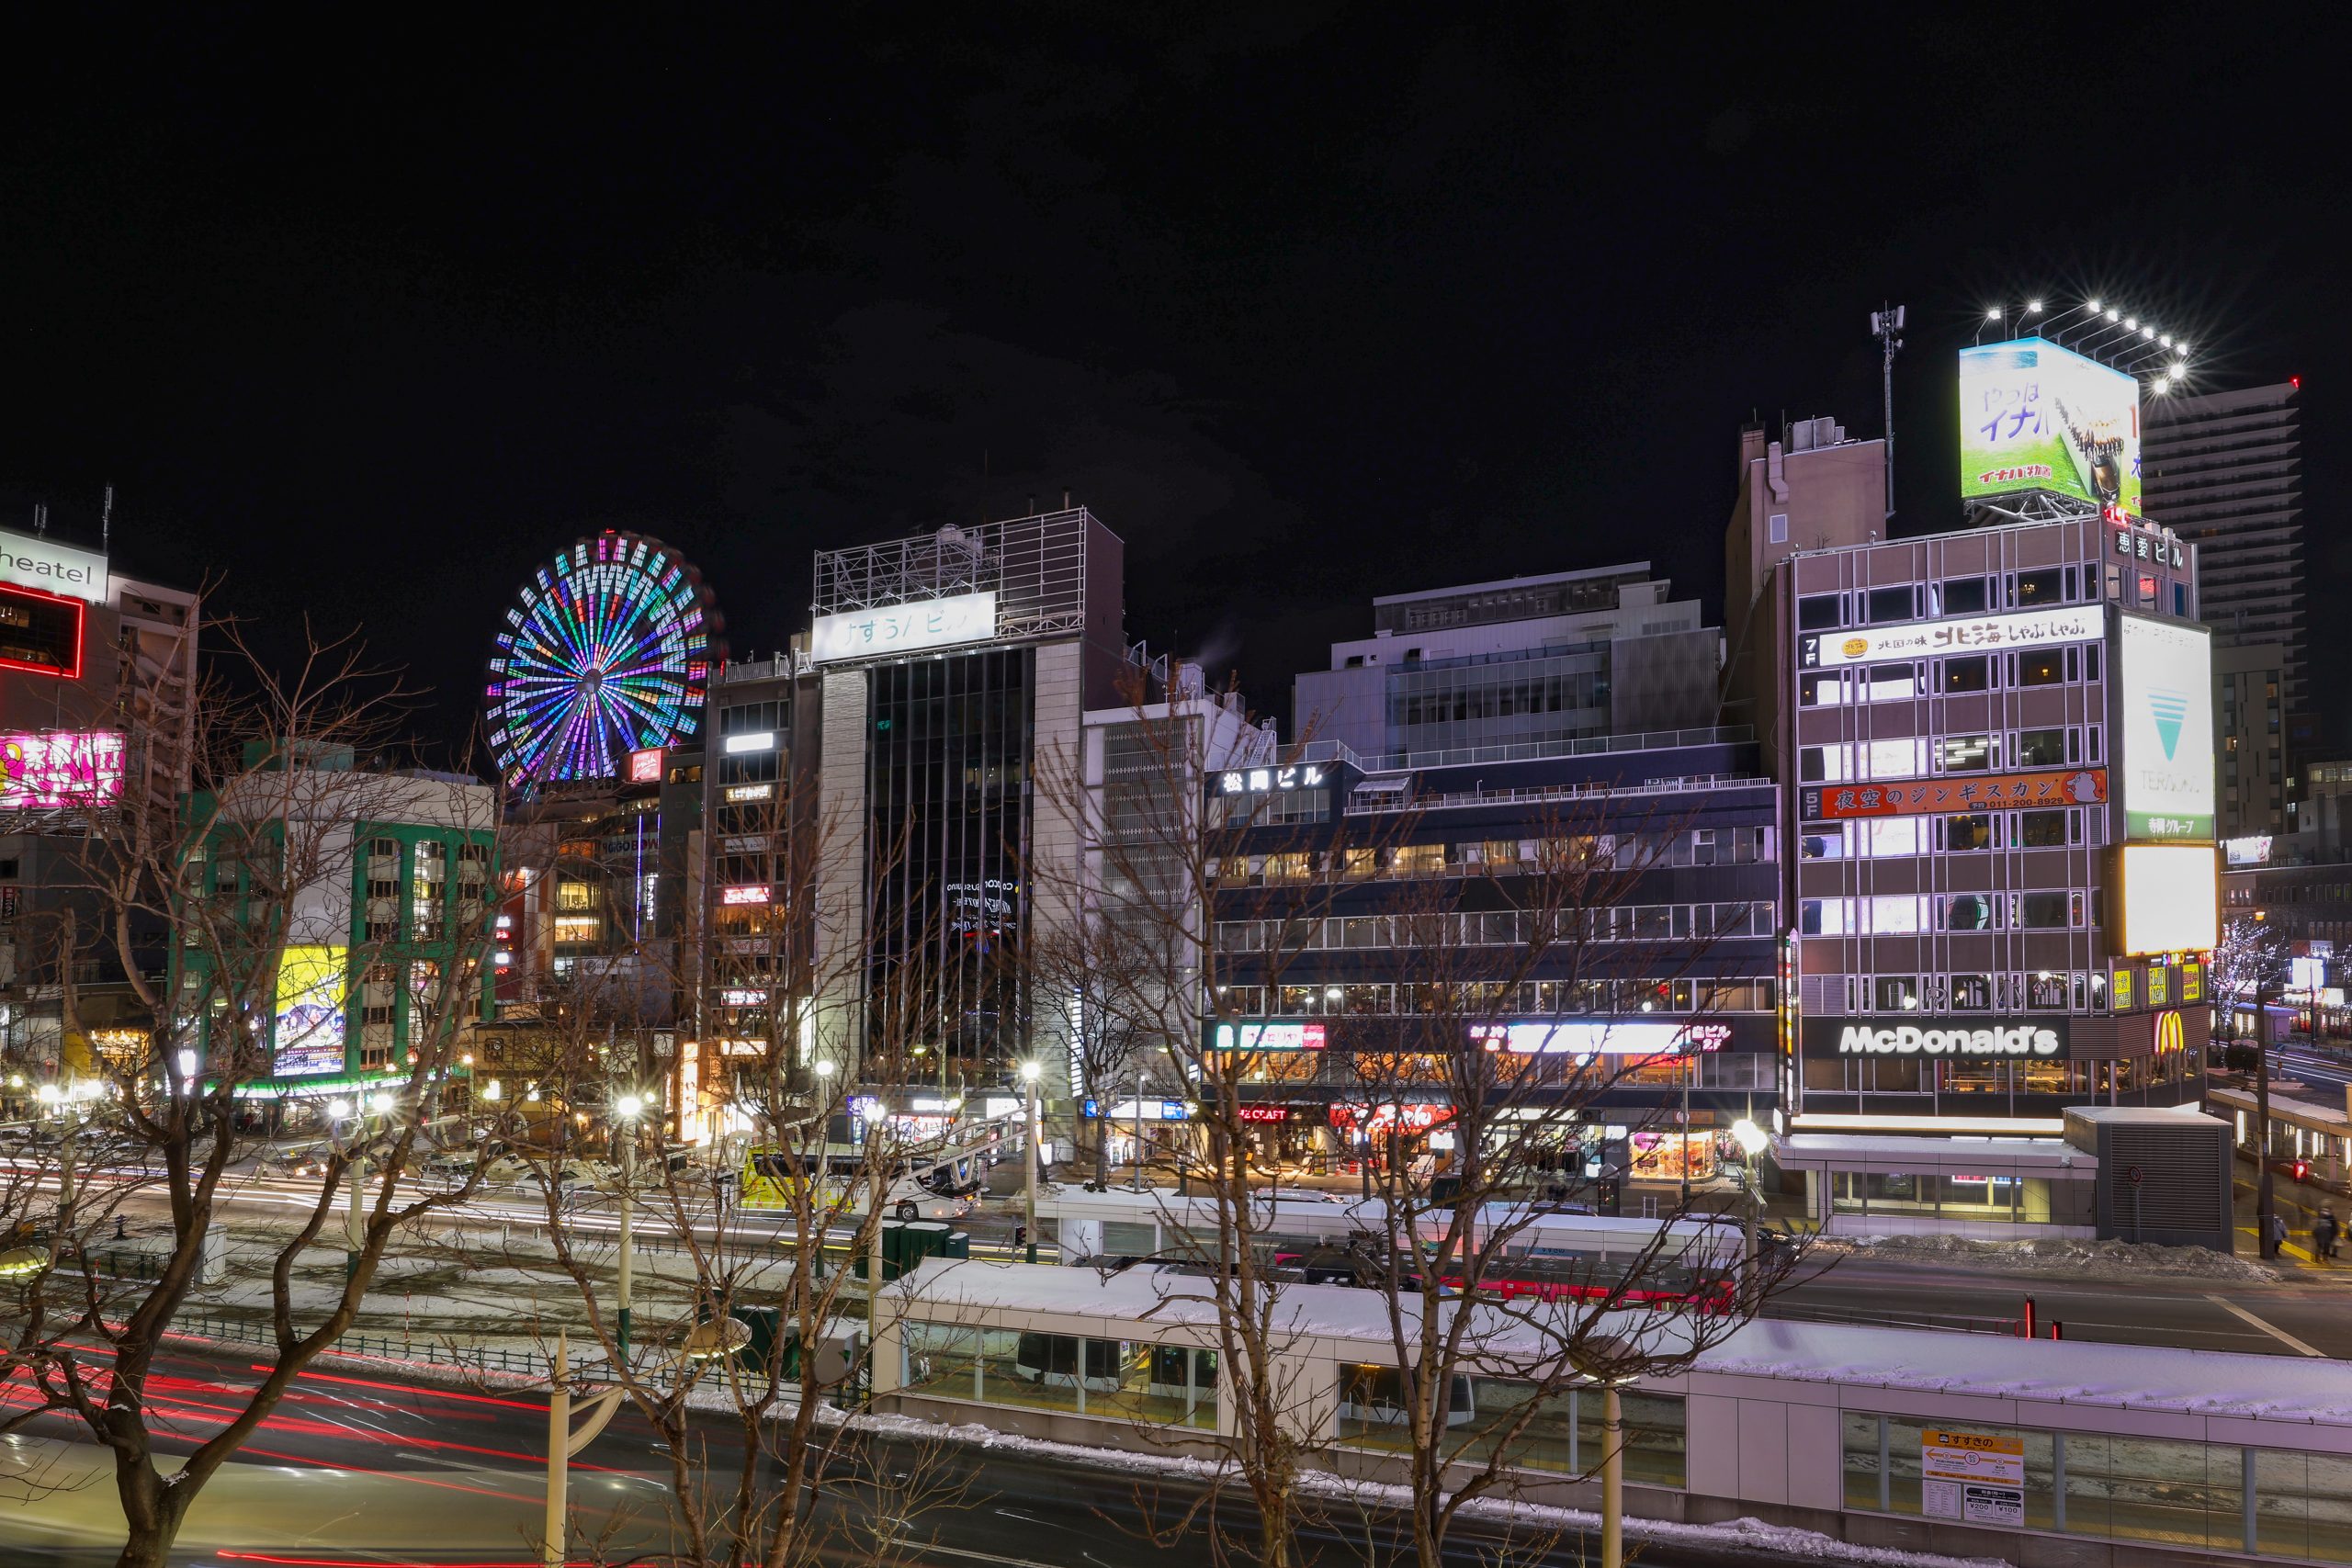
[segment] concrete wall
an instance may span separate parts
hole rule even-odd
[[[815,979],[819,1051],[854,1063],[862,1040],[869,815],[866,799],[866,739],[868,677],[864,669],[827,671],[823,683],[816,852]]]

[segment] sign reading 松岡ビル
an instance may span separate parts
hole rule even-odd
[[[106,556],[56,543],[45,537],[0,529],[0,581],[94,604],[105,603],[109,590],[107,561]]]

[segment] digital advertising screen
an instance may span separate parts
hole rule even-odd
[[[2215,833],[2215,754],[2211,706],[2210,631],[2203,626],[2123,615],[2118,618],[2121,716],[2116,756],[2120,761],[2129,840],[2211,840]]]
[[[120,802],[125,773],[125,737],[118,732],[0,732],[0,810],[105,807]]]
[[[80,600],[0,583],[0,667],[77,680],[82,672],[85,605]]]
[[[279,1078],[341,1072],[345,1065],[346,949],[341,945],[288,945],[282,954],[277,978],[273,1013],[273,1073]]]
[[[1963,348],[1959,357],[1961,489],[1963,501],[2035,491],[2047,491],[2141,513],[2139,385],[2134,378],[2036,337]]]
[[[2217,851],[2211,845],[2130,844],[2119,850],[2122,923],[2118,933],[2118,953],[2127,956],[2211,951],[2219,944],[2219,870]]]

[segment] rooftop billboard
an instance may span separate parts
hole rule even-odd
[[[2052,491],[2139,514],[2141,508],[2139,384],[2134,378],[2034,336],[1959,351],[1961,491],[1963,502],[2037,491]]]

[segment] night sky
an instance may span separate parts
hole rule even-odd
[[[2191,339],[2204,389],[2302,377],[2316,690],[2341,740],[2352,549],[2338,522],[2352,412],[2342,44],[2291,11],[1974,6],[1917,21],[1903,7],[1716,10],[1097,6],[775,7],[774,28],[713,31],[687,12],[341,13],[331,23],[141,17],[76,39],[15,34],[0,118],[0,475],[12,527],[41,496],[62,537],[94,536],[98,486],[117,485],[116,569],[186,586],[217,576],[220,600],[279,648],[301,615],[367,637],[435,695],[418,727],[443,749],[468,739],[497,617],[533,565],[585,531],[628,525],[681,546],[716,589],[736,654],[769,653],[807,620],[811,551],[1055,505],[1067,488],[1128,541],[1128,634],[1208,660],[1286,717],[1289,675],[1368,627],[1373,594],[1646,557],[1716,612],[1738,425],[1824,414],[1880,433],[1878,362],[1866,315],[1884,299],[1911,307],[1896,394],[1900,531],[1955,527],[1953,356],[1989,302],[2099,295]]]

